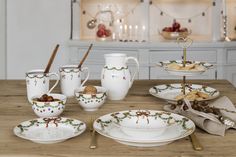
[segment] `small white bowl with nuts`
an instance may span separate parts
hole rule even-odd
[[[64,110],[65,108],[65,104],[67,99],[65,95],[52,93],[50,94],[45,94],[41,96],[37,96],[32,99],[32,108],[35,113],[38,117],[44,118],[49,117],[56,117],[60,115]]]
[[[78,101],[78,102],[82,108],[86,111],[95,111],[99,109],[104,103],[107,97],[107,91],[104,87],[98,86],[92,86],[91,85],[87,86],[81,87],[75,90],[75,96]]]

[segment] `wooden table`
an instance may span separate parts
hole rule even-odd
[[[225,137],[211,135],[199,129],[196,130],[196,134],[204,147],[204,151],[194,151],[188,137],[174,142],[165,146],[149,148],[139,148],[123,145],[116,142],[111,139],[98,135],[98,148],[94,150],[89,149],[90,137],[90,133],[88,130],[81,135],[61,143],[48,145],[38,144],[16,137],[13,133],[13,127],[19,124],[20,122],[35,118],[37,117],[33,112],[30,105],[27,101],[26,94],[25,81],[0,81],[0,156],[23,156],[21,157],[32,156],[73,157],[84,156],[94,156],[99,157],[110,156],[114,157],[147,156],[185,157],[200,157],[204,156],[208,157],[231,156],[236,156],[236,130],[228,130]],[[75,99],[69,99],[62,116],[74,118],[87,122],[89,121],[91,116],[97,117],[111,112],[130,109],[150,109],[161,110],[165,102],[148,94],[149,88],[159,84],[172,83],[177,81],[145,80],[141,81],[136,81],[125,99],[121,101],[107,101],[101,109],[95,112],[85,112],[80,108]],[[221,95],[226,95],[232,100],[235,105],[236,101],[236,89],[227,81],[223,80],[215,81],[216,80],[206,81],[202,80],[200,81],[190,81],[194,83],[204,84],[217,89],[221,92]],[[93,81],[88,84],[98,85],[99,81]],[[54,91],[59,93],[59,87]]]

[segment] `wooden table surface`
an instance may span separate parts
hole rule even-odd
[[[25,81],[11,80],[2,80],[0,83],[0,156],[20,156],[24,157],[29,156],[40,156],[65,157],[92,156],[101,157],[110,156],[115,157],[148,156],[183,157],[200,157],[204,156],[209,157],[232,156],[236,156],[236,130],[228,130],[225,137],[211,135],[198,128],[195,133],[204,147],[204,151],[194,151],[188,137],[176,141],[168,145],[159,147],[145,148],[140,148],[123,145],[116,142],[111,139],[98,135],[98,148],[94,150],[89,149],[90,138],[90,134],[89,130],[78,136],[64,142],[50,145],[38,144],[16,137],[13,133],[13,128],[21,122],[35,118],[37,118],[33,112],[30,105],[27,101],[26,94]],[[68,99],[65,110],[62,115],[64,117],[69,117],[81,120],[87,123],[92,116],[98,117],[105,114],[116,111],[132,109],[149,109],[162,110],[163,105],[167,102],[151,96],[148,92],[149,88],[159,84],[173,83],[177,81],[165,80],[144,80],[140,81],[136,81],[130,90],[127,97],[121,101],[107,101],[102,108],[94,112],[84,112],[77,103],[75,99]],[[201,80],[199,81],[190,81],[193,83],[203,84],[217,89],[221,92],[221,96],[228,96],[235,105],[236,103],[236,90],[228,81],[222,80]],[[87,84],[99,85],[99,81],[91,81]],[[59,87],[54,91],[59,93]]]

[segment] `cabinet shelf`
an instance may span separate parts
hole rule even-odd
[[[180,23],[182,27],[185,27],[192,31],[191,37],[195,41],[220,41],[223,35],[223,17],[221,13],[222,11],[222,0],[197,0],[199,1],[191,0],[142,0],[116,0],[115,2],[112,0],[104,0],[100,1],[96,0],[77,0],[73,5],[73,22],[72,39],[85,40],[96,40],[97,27],[99,23],[110,23],[112,19],[110,14],[100,13],[103,11],[111,11],[113,18],[111,30],[113,34],[113,39],[118,40],[123,39],[128,41],[131,40],[135,41],[136,40],[142,41],[143,40],[153,42],[171,42],[165,39],[158,33],[165,27],[172,26],[173,19],[176,19]],[[231,38],[236,38],[236,33],[235,29],[236,23],[236,1],[232,0],[227,0],[227,13],[228,19],[227,24],[228,36]],[[95,29],[89,29],[86,24],[93,19],[97,20]],[[120,30],[121,26],[123,30]]]
[[[120,0],[116,0],[115,5],[122,7],[124,12],[128,12],[132,8],[138,3],[138,9],[124,19],[122,25],[133,26],[138,25],[139,27],[145,26],[146,33],[145,31],[146,42],[121,42],[116,40],[114,41],[100,41],[96,40],[96,29],[88,29],[87,22],[93,18],[87,14],[89,13],[94,15],[98,12],[97,7],[98,3],[106,5],[113,4],[114,0],[77,0],[73,7],[74,11],[73,26],[73,38],[67,42],[70,49],[70,64],[76,64],[80,61],[90,44],[93,43],[93,48],[89,56],[84,65],[89,67],[91,74],[90,79],[100,79],[100,71],[104,64],[104,59],[103,55],[107,53],[125,53],[129,56],[137,57],[140,63],[140,70],[136,79],[180,79],[182,78],[171,77],[164,71],[155,66],[158,61],[181,59],[182,50],[178,45],[175,40],[166,40],[161,37],[158,31],[167,26],[170,26],[174,17],[178,17],[177,19],[183,27],[187,27],[192,30],[192,34],[189,37],[193,39],[193,43],[187,51],[189,60],[193,60],[206,61],[215,65],[214,68],[205,73],[199,77],[193,77],[190,79],[226,79],[230,81],[236,86],[236,64],[235,59],[236,55],[236,41],[227,42],[222,40],[223,34],[223,17],[221,13],[222,9],[222,0],[150,0]],[[227,0],[227,10],[228,20],[227,24],[228,36],[232,38],[236,38],[236,34],[234,30],[236,23],[236,0]],[[170,16],[164,15],[160,12],[168,13]],[[124,7],[126,3],[129,3],[128,7]],[[140,32],[140,33],[139,37],[145,35]],[[186,18],[190,16],[191,22]],[[204,17],[200,13],[204,11]],[[133,66],[131,63],[130,67],[131,71]],[[160,8],[158,9],[153,5],[156,5]],[[198,13],[197,17],[193,16]],[[80,8],[82,4],[83,9]]]

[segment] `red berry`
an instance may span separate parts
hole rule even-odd
[[[105,30],[101,29],[97,31],[97,36],[100,38],[104,36],[105,36]]]
[[[103,24],[99,24],[98,27],[99,31],[101,29],[105,30],[106,26]]]
[[[181,32],[188,32],[188,29],[186,28],[182,28],[178,31]]]
[[[107,29],[106,31],[105,29],[105,36],[108,37],[111,35],[111,31]]]
[[[165,27],[163,30],[163,31],[168,32],[173,32],[173,28],[171,27]]]
[[[173,30],[175,31],[179,30],[181,26],[180,23],[179,23],[174,20],[174,23],[172,25]]]
[[[165,27],[161,30],[163,31],[167,31],[167,29],[169,28]]]

